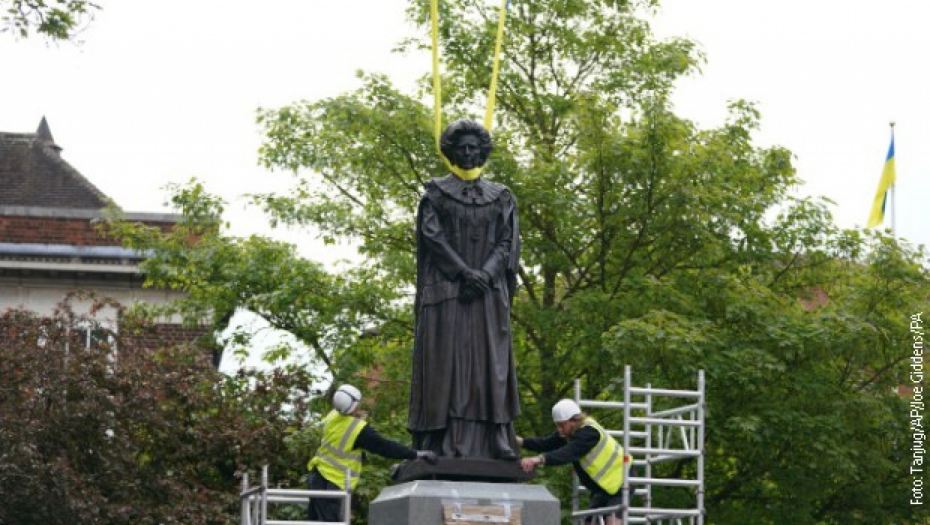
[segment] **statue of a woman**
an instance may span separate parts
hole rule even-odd
[[[489,132],[472,120],[459,120],[450,125],[441,136],[441,151],[461,175],[452,174],[426,182],[417,217],[417,252],[416,329],[408,426],[415,448],[433,450],[441,456],[516,459],[517,446],[512,422],[520,413],[513,349],[510,310],[515,289],[520,245],[515,198],[505,186],[476,177],[469,181],[469,170],[485,165],[492,148]]]

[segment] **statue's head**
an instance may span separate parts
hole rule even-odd
[[[472,120],[460,119],[449,125],[442,134],[440,140],[440,148],[442,153],[452,165],[467,170],[483,166],[487,161],[493,147],[489,132],[480,124]]]

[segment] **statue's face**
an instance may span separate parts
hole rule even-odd
[[[459,137],[452,151],[452,163],[460,168],[468,170],[479,166],[481,154],[478,137],[472,134],[465,134]]]

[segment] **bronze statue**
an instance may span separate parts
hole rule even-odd
[[[460,174],[452,174],[426,182],[417,217],[417,282],[415,306],[416,330],[408,426],[415,448],[434,451],[442,457],[516,459],[518,448],[512,422],[520,413],[513,349],[510,310],[515,290],[520,244],[515,200],[508,187],[477,177],[470,181],[468,171],[484,165],[493,147],[489,132],[474,121],[460,120],[451,124],[441,135],[441,151]]]

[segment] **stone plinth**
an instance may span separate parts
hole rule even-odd
[[[370,505],[368,525],[443,525],[443,505],[455,504],[503,507],[521,507],[522,525],[560,525],[560,503],[543,485],[455,481],[419,480],[386,487]]]

